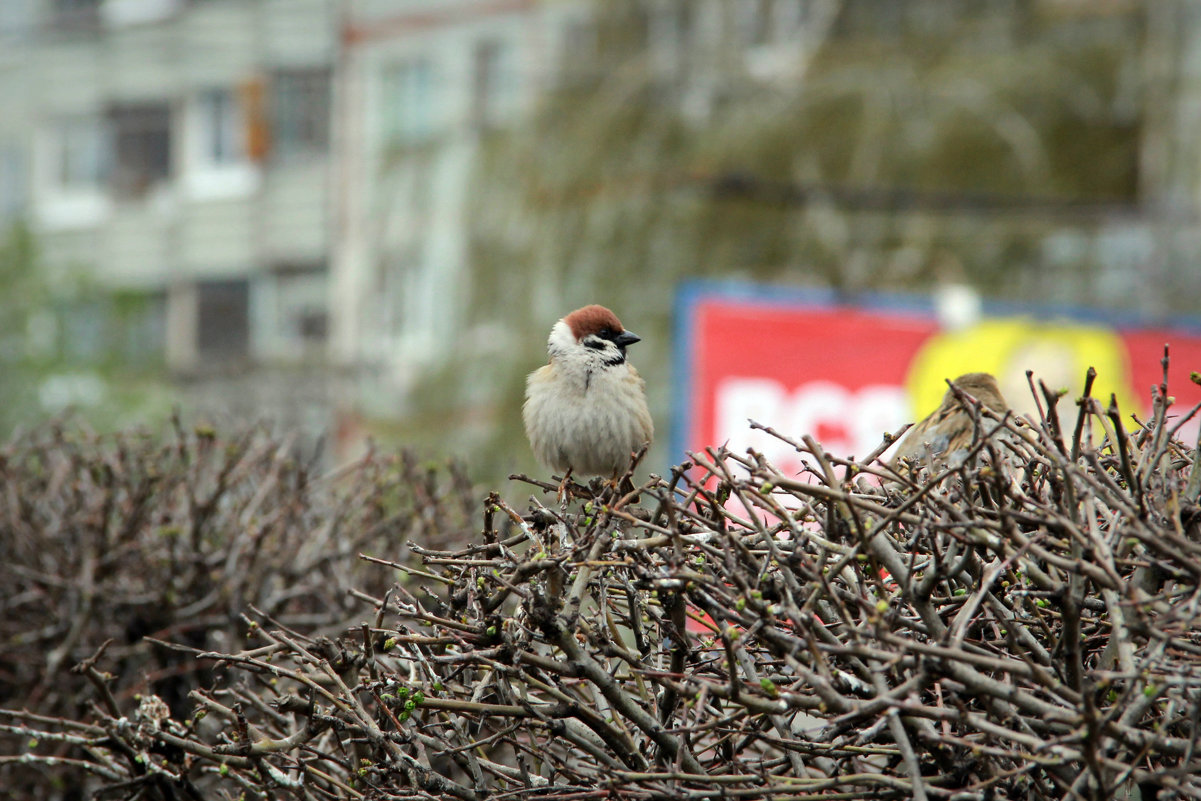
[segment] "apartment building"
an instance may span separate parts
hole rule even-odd
[[[571,5],[505,0],[4,0],[0,16],[0,221],[23,218],[37,237],[41,268],[59,285],[66,306],[56,318],[54,345],[79,361],[113,352],[125,361],[163,364],[199,398],[206,393],[262,410],[263,377],[279,366],[331,362],[359,381],[319,400],[326,406],[394,416],[409,380],[452,346],[465,274],[465,203],[474,153],[488,134],[519,118],[533,101],[539,71],[547,68],[548,22]]]
[[[0,217],[23,216],[36,235],[42,265],[56,281],[76,287],[66,298],[56,339],[81,357],[114,351],[132,361],[160,359],[178,376],[229,372],[253,363],[291,363],[324,353],[328,334],[328,288],[331,250],[331,110],[338,43],[337,4],[332,0],[7,0],[0,4],[0,91]]]
[[[341,66],[339,240],[334,265],[334,286],[331,298],[333,350],[340,364],[354,366],[361,409],[369,416],[395,416],[404,412],[405,395],[417,377],[462,342],[465,284],[469,281],[467,200],[477,153],[488,137],[517,123],[531,108],[546,76],[555,34],[553,20],[573,4],[512,0],[445,0],[441,2],[366,0],[346,5],[342,34],[344,55]]]

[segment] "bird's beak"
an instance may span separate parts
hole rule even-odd
[[[622,348],[635,343],[639,342],[641,338],[637,335],[630,331],[626,330],[617,335],[613,340],[615,344]]]

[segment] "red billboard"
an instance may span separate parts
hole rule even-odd
[[[1132,412],[1144,420],[1150,412],[1152,387],[1161,382],[1164,343],[1172,348],[1168,391],[1177,399],[1171,413],[1184,414],[1201,401],[1201,388],[1189,380],[1190,371],[1201,371],[1201,326],[1194,321],[1153,326],[1130,319],[1062,310],[984,305],[981,317],[950,330],[941,326],[932,301],[903,297],[876,297],[862,304],[840,303],[829,293],[724,284],[686,284],[677,301],[676,359],[677,417],[673,434],[675,454],[725,443],[736,453],[754,446],[782,470],[800,469],[799,458],[785,443],[749,428],[748,419],[771,426],[790,437],[813,436],[826,450],[841,456],[864,456],[879,445],[884,432],[892,432],[934,410],[946,389],[946,379],[977,370],[996,374],[1007,401],[1020,413],[1034,410],[1025,372],[1030,369],[1050,387],[1067,389],[1072,400],[1080,394],[1088,366],[1099,371],[1093,395],[1106,400],[1114,393],[1127,420]],[[1186,441],[1195,441],[1198,423],[1194,418],[1181,432]]]

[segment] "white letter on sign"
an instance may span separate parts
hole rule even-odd
[[[748,419],[776,429],[780,434],[798,441],[805,435],[812,436],[828,450],[840,456],[863,456],[878,447],[884,432],[893,432],[909,418],[909,403],[902,386],[872,385],[853,391],[833,382],[820,380],[807,383],[790,391],[778,381],[760,378],[728,378],[719,383],[716,390],[715,444],[727,442],[732,452],[743,453],[749,447],[761,452],[779,468],[797,464],[800,455],[780,440],[749,428]]]

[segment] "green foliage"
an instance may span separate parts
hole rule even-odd
[[[0,246],[0,332],[0,435],[6,435],[19,425],[33,423],[49,414],[75,408],[101,429],[130,425],[149,416],[164,419],[171,403],[165,380],[162,348],[164,319],[160,295],[134,290],[112,290],[99,286],[77,269],[50,270],[40,257],[35,237],[27,227],[18,223],[9,229]]]
[[[5,288],[0,294],[0,433],[6,432],[37,404],[37,384],[43,365],[37,354],[31,351],[27,338],[38,311],[45,309],[49,296],[48,288],[36,271],[36,251],[32,234],[23,225],[13,225],[0,242],[0,286]]]

